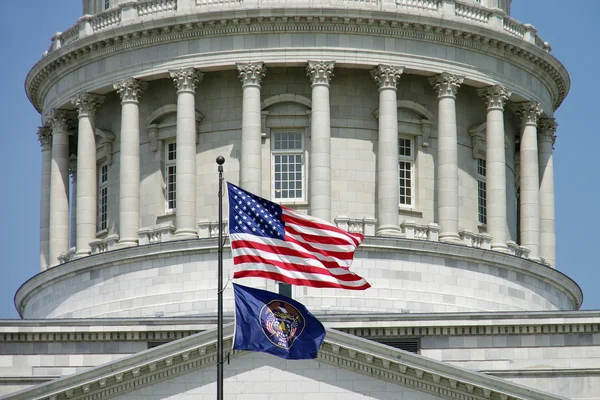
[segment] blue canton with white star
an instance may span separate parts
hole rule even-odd
[[[282,214],[282,208],[277,204],[246,191],[228,182],[229,210],[229,233],[239,233],[252,234],[258,236],[284,240],[285,233],[284,231],[285,223],[281,220]]]

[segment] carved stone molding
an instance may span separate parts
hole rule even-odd
[[[204,74],[198,71],[194,68],[184,68],[176,70],[170,70],[169,72],[170,76],[173,80],[175,86],[178,92],[195,92],[196,87],[198,83],[203,79]]]
[[[325,62],[309,61],[306,68],[307,75],[310,79],[312,85],[329,85],[330,81],[333,76],[333,70],[335,65],[334,61]]]
[[[72,104],[77,108],[79,118],[80,117],[94,117],[97,110],[102,104],[104,100],[104,96],[99,95],[90,93],[79,93],[75,98],[71,100]]]
[[[465,77],[445,72],[444,72],[440,74],[430,78],[429,81],[430,83],[438,93],[438,97],[455,97],[458,89],[463,82]]]
[[[71,128],[73,120],[71,112],[64,110],[52,110],[49,116],[48,120],[51,128],[53,132],[59,131],[66,132]]]
[[[127,78],[120,81],[119,83],[113,84],[113,87],[117,92],[120,96],[122,102],[139,102],[141,95],[145,90],[149,83],[132,78]]]
[[[404,67],[393,66],[389,65],[384,65],[380,64],[369,72],[380,89],[393,89],[395,90],[399,80],[404,70]]]
[[[534,101],[515,103],[515,111],[518,116],[521,120],[523,124],[528,125],[537,125],[538,119],[541,114],[542,110],[540,104]]]
[[[491,87],[482,88],[477,90],[478,95],[485,101],[488,109],[499,109],[503,110],[506,102],[512,93],[504,87],[500,85],[489,86]]]
[[[38,127],[37,136],[42,148],[42,150],[50,150],[52,145],[52,132],[50,127],[46,126],[41,126],[43,127]]]
[[[242,86],[260,86],[262,80],[265,76],[266,72],[266,68],[263,62],[258,62],[254,63],[249,63],[237,64],[237,68],[239,73],[238,76],[242,82]]]
[[[556,139],[556,135],[555,135],[558,124],[554,118],[539,118],[538,133],[538,140],[541,142],[551,142],[554,147]]]

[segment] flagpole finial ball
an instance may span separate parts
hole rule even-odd
[[[223,165],[225,161],[224,157],[222,156],[218,156],[216,159],[216,163],[219,165]]]

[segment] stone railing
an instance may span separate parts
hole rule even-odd
[[[198,228],[198,237],[202,239],[203,238],[215,238],[219,236],[219,226],[218,222],[209,221],[205,220],[206,221],[201,221],[197,224]],[[221,228],[224,236],[228,236],[229,232],[228,225],[228,221],[224,219]]]
[[[491,9],[456,0],[286,0],[286,5],[293,7],[349,7],[368,10],[374,10],[418,16],[428,16],[450,22],[454,21],[463,24],[475,24],[500,33],[506,34],[532,44],[549,52],[551,47],[535,34],[535,29],[531,25],[523,24],[507,16],[500,9]],[[143,23],[147,21],[159,19],[164,13],[189,17],[190,13],[199,13],[213,10],[221,12],[240,9],[265,8],[282,5],[279,0],[187,0],[190,8],[177,9],[178,0],[146,0],[135,3],[126,2],[112,9],[93,16],[87,15],[80,18],[78,23],[64,32],[53,36],[51,45],[45,54],[51,53],[62,47],[109,28]]]
[[[343,216],[337,216],[334,220],[337,227],[351,233],[357,233],[362,234],[365,236],[375,236],[375,228],[377,220],[372,218],[353,219],[342,215]]]
[[[90,242],[91,254],[97,254],[107,252],[115,249],[118,243],[119,237],[117,234],[110,234],[106,238],[94,240],[95,241]]]
[[[482,7],[478,7],[464,4],[456,3],[455,8],[455,14],[457,17],[474,21],[481,23],[488,24],[491,13],[489,10]]]
[[[141,17],[149,15],[157,14],[165,12],[174,11],[177,9],[177,0],[150,0],[147,1],[135,3],[135,7],[139,16]]]
[[[66,252],[59,255],[58,258],[59,264],[64,264],[68,262],[73,260],[76,252],[76,248],[72,247]]]
[[[527,247],[519,246],[516,242],[512,241],[508,241],[507,244],[508,249],[510,254],[522,258],[527,258],[528,260],[530,251]]]
[[[171,224],[167,224],[163,225],[159,225],[151,228],[143,228],[138,231],[139,241],[139,245],[143,245],[159,243],[169,241],[173,238],[175,231],[175,227]]]
[[[492,236],[488,234],[484,233],[476,233],[466,230],[461,230],[459,233],[460,238],[466,246],[471,247],[479,248],[487,250],[491,250],[491,246]]]
[[[424,240],[431,241],[439,241],[439,236],[440,228],[438,224],[434,223],[429,224],[425,225],[423,224],[419,224],[413,221],[409,220],[404,220],[400,225],[401,229],[404,234],[405,238],[410,239]]]

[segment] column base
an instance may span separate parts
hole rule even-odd
[[[123,239],[119,240],[117,244],[117,248],[121,248],[134,247],[138,246],[138,239],[134,239],[133,238],[129,239]]]
[[[504,253],[509,254],[510,252],[506,243],[492,243],[491,246],[491,250],[500,252]]]
[[[464,244],[459,235],[455,233],[440,233],[439,237],[439,241],[441,242],[455,244]]]
[[[399,227],[391,226],[380,226],[382,227],[378,227],[377,232],[376,230],[375,236],[387,236],[400,237],[402,236],[402,232],[400,228]]]
[[[196,230],[184,229],[178,229],[175,231],[174,238],[175,240],[196,239],[198,238],[198,234]]]

